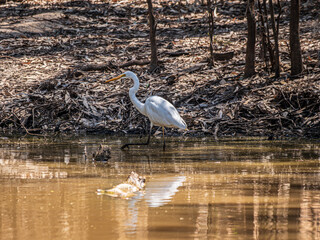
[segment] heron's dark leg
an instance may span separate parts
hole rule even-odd
[[[129,150],[129,146],[134,145],[149,145],[150,141],[151,135],[153,125],[151,122],[150,127],[150,129],[147,141],[146,143],[130,143],[124,144],[121,148],[122,150],[126,148],[126,146]]]
[[[162,127],[163,137],[163,150],[165,150],[165,131],[164,127]]]

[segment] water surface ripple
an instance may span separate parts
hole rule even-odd
[[[316,142],[290,141],[269,141],[258,139],[227,139],[216,141],[209,138],[196,139],[168,138],[166,151],[162,151],[161,139],[155,138],[150,146],[133,147],[125,151],[118,149],[126,141],[141,141],[145,139],[93,136],[54,139],[24,138],[0,138],[0,239],[185,239],[320,239],[320,144]],[[97,188],[110,188],[124,181],[132,170],[147,178],[146,189],[130,199],[122,199],[96,194]],[[92,154],[98,149],[100,142],[111,147],[111,159],[107,162],[92,162]]]

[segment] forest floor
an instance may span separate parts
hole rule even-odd
[[[281,76],[275,80],[272,72],[266,71],[264,62],[260,57],[260,47],[257,43],[256,75],[246,80],[243,76],[245,59],[246,37],[245,1],[221,1],[217,6],[214,27],[214,52],[234,54],[230,60],[216,60],[213,67],[208,63],[209,47],[207,8],[196,3],[169,1],[154,1],[154,9],[157,22],[157,36],[160,67],[155,71],[150,73],[148,63],[150,56],[148,17],[146,1],[49,1],[31,1],[9,2],[0,6],[0,131],[5,133],[20,132],[43,135],[64,131],[78,131],[116,133],[145,133],[149,126],[148,120],[134,108],[128,96],[128,91],[133,83],[126,79],[105,84],[104,81],[128,70],[135,72],[140,78],[140,89],[136,95],[142,102],[150,95],[161,96],[173,103],[187,123],[189,131],[184,133],[191,136],[201,135],[224,136],[266,136],[270,138],[293,137],[320,138],[320,30],[319,1],[302,1],[301,12],[301,43],[303,56],[304,70],[300,77],[290,78],[289,39],[289,2],[284,3],[279,36],[281,63]],[[168,129],[169,134],[174,134],[178,131]]]

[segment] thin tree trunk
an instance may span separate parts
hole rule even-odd
[[[279,43],[278,39],[279,29],[276,28],[275,18],[274,13],[274,6],[272,0],[269,0],[269,6],[271,18],[271,23],[273,31],[274,38],[275,44],[275,51],[274,66],[275,76],[276,78],[280,77],[280,64],[279,47]],[[279,16],[280,18],[280,13]],[[279,17],[278,20],[279,22]]]
[[[300,8],[300,0],[291,0],[290,21],[290,46],[291,66],[291,75],[296,75],[301,73],[303,68],[302,61],[301,50],[300,41],[299,28]]]
[[[156,26],[155,19],[153,13],[153,11],[152,0],[147,0],[148,6],[149,23],[150,31],[150,36],[149,34],[151,46],[151,55],[150,70],[151,72],[155,70],[158,66],[157,46],[156,41]]]
[[[262,56],[265,63],[265,68],[267,72],[269,67],[268,60],[269,62],[267,55],[267,43],[265,23],[264,15],[262,10],[262,6],[261,5],[260,0],[258,0],[258,5],[260,16],[260,24],[261,28],[260,30],[261,36],[261,40]]]
[[[246,49],[246,56],[245,71],[244,75],[245,77],[249,77],[255,74],[255,53],[256,33],[256,24],[254,12],[254,0],[247,0],[247,8],[246,12],[248,28],[248,35]]]
[[[210,44],[209,48],[210,54],[210,63],[213,67],[214,63],[213,44],[213,40],[214,26],[214,20],[213,15],[212,4],[211,0],[207,0],[207,4],[209,20],[209,32]]]
[[[268,0],[263,0],[264,18],[265,16],[266,24],[266,29],[267,43],[267,47],[269,54],[270,62],[272,69],[273,72],[274,70],[274,54],[274,50],[271,43],[270,32],[268,20],[268,12],[267,5],[266,1]]]

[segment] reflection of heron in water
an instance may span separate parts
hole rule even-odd
[[[137,193],[137,195],[130,199],[128,208],[130,215],[125,224],[128,232],[134,232],[138,221],[138,209],[137,203],[142,200],[145,199],[149,207],[158,207],[162,206],[171,201],[175,194],[179,191],[178,188],[184,184],[182,183],[186,180],[186,176],[171,176],[167,177],[155,178],[147,182],[146,187],[144,193],[142,192]]]
[[[144,198],[150,207],[158,207],[162,206],[171,201],[171,200],[178,190],[179,192],[178,188],[184,184],[182,183],[186,180],[186,176],[174,176],[172,177],[167,177],[148,182],[145,192]]]
[[[137,201],[139,201],[143,199],[148,203],[149,207],[157,207],[162,206],[171,201],[171,200],[175,194],[179,191],[178,188],[184,184],[182,183],[186,180],[186,176],[170,176],[168,177],[163,177],[156,179],[151,179],[153,180],[147,182],[145,189],[144,194],[142,193],[138,194],[130,200],[130,205],[133,207]]]

